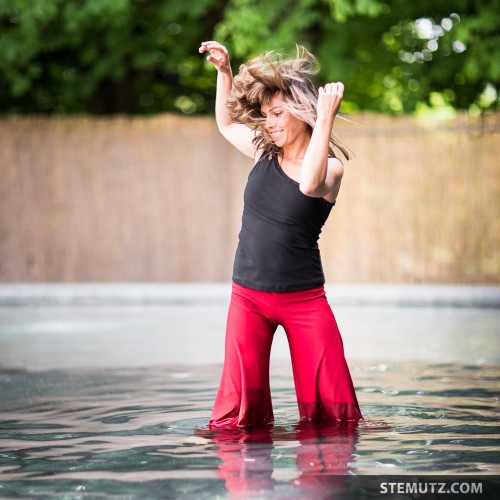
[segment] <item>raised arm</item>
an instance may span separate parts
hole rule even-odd
[[[342,162],[338,159],[329,157],[329,140],[334,120],[340,106],[343,96],[344,87],[342,82],[330,83],[320,88],[318,93],[317,120],[301,167],[300,188],[303,193],[315,197],[322,197],[332,202],[336,199],[344,171]]]
[[[229,57],[227,49],[216,41],[207,41],[200,44],[199,53],[209,52],[208,61],[214,65],[218,72],[217,81],[216,103],[215,110],[217,126],[221,134],[242,153],[253,158],[255,157],[255,149],[252,143],[254,136],[254,132],[245,125],[232,122],[230,118],[228,109],[226,105],[231,92],[232,84],[232,74]]]

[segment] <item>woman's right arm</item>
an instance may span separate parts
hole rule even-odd
[[[207,60],[214,65],[218,72],[217,81],[216,103],[215,110],[217,126],[221,134],[242,153],[253,158],[255,157],[256,152],[253,144],[254,132],[245,125],[232,122],[229,115],[229,111],[226,105],[231,92],[232,84],[232,73],[227,49],[217,42],[213,41],[201,42],[199,50],[200,54],[207,51],[210,53]]]

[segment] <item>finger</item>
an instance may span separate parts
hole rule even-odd
[[[206,42],[202,42],[201,46],[205,48],[207,50],[217,50],[215,49],[221,50],[225,50],[225,47],[220,44],[220,43],[213,41],[208,41]]]
[[[343,95],[344,85],[340,82],[332,82],[325,85],[325,92],[329,95],[334,96],[332,95],[341,96]]]
[[[207,49],[207,45],[212,42],[208,41],[202,41],[200,44],[199,51],[201,52]]]
[[[218,47],[206,47],[202,52],[208,51],[210,54],[220,60],[223,60],[224,58],[228,58],[228,52]]]
[[[218,42],[214,41],[204,41],[200,43],[202,44],[200,45],[204,46],[218,44]]]
[[[331,94],[333,90],[332,85],[332,83],[326,83],[324,87],[324,93],[329,94]]]
[[[220,50],[221,47],[214,44],[208,43],[202,43],[199,49],[200,52],[211,51],[216,50]]]
[[[199,49],[199,52],[202,53],[208,50],[208,44],[211,42],[201,42]]]

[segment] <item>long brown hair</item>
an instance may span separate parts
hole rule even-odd
[[[284,103],[283,107],[293,115],[307,124],[312,132],[316,121],[318,94],[311,77],[319,72],[319,64],[316,58],[303,47],[297,45],[296,56],[290,59],[283,59],[280,53],[272,51],[264,53],[240,66],[238,75],[234,77],[232,90],[227,104],[232,122],[243,123],[256,131],[254,142],[256,149],[260,149],[267,153],[281,155],[282,151],[278,148],[265,128],[265,120],[261,112],[261,105],[269,103],[275,94],[279,93]],[[329,146],[329,155],[335,156],[334,150],[338,149],[348,161],[350,157],[349,151],[331,131]]]

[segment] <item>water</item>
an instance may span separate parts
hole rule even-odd
[[[181,303],[162,299],[151,304],[110,302],[99,305],[72,301],[66,304],[17,302],[10,296],[0,304],[0,377],[0,498],[214,499],[309,499],[380,498],[380,481],[369,482],[378,476],[394,478],[430,475],[441,478],[459,477],[488,481],[500,475],[498,400],[500,373],[498,336],[500,329],[498,298],[474,304],[447,302],[439,306],[406,297],[403,305],[384,300],[343,301],[333,307],[340,325],[357,394],[365,420],[357,425],[299,423],[287,346],[282,334],[275,340],[271,368],[271,385],[276,422],[272,427],[250,430],[212,431],[206,428],[220,377],[226,299],[205,303],[203,299]],[[397,498],[428,498],[410,495]]]
[[[289,365],[275,362],[272,373],[272,387],[276,426],[252,431],[209,431],[206,427],[219,376],[219,366],[209,365],[133,369],[53,371],[41,373],[3,373],[0,377],[1,404],[0,451],[0,495],[23,498],[29,495],[65,498],[86,494],[99,498],[321,498],[331,498],[332,491],[343,491],[346,474],[472,474],[476,479],[482,475],[499,474],[498,367],[411,363],[397,364],[354,364],[352,371],[365,419],[359,426],[299,424]]]

